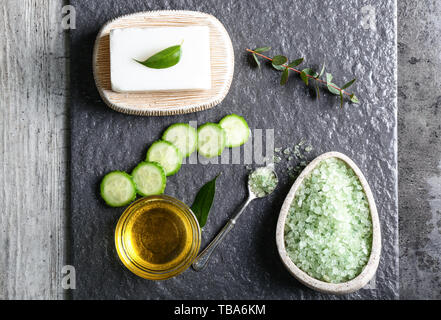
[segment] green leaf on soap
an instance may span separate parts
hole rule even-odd
[[[172,46],[161,51],[152,56],[144,61],[139,61],[135,59],[134,60],[144,66],[149,68],[158,69],[164,69],[172,67],[178,64],[180,61],[182,53],[182,44],[178,45]]]
[[[216,188],[216,182],[220,174],[216,178],[209,182],[201,188],[197,195],[191,208],[197,219],[201,228],[205,226],[214,200]]]

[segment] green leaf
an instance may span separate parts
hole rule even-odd
[[[301,78],[308,87],[309,83],[309,79],[308,75],[314,78],[317,78],[318,76],[318,75],[314,70],[310,68],[305,68],[307,69],[303,69],[300,75]]]
[[[321,71],[318,77],[320,78],[324,73],[325,69],[325,65],[326,67],[325,63],[324,63]]]
[[[308,78],[306,73],[303,70],[300,74],[301,79],[303,80],[307,87],[309,84],[309,78]]]
[[[331,93],[335,95],[340,95],[341,90],[335,89],[338,88],[338,86],[333,83],[329,83],[328,81],[327,88],[330,93]],[[337,88],[333,88],[335,87],[336,87]],[[335,86],[333,87],[331,86]]]
[[[144,61],[139,61],[135,59],[134,60],[139,63],[149,68],[158,69],[164,69],[172,67],[179,63],[181,58],[182,50],[182,44],[167,48],[157,53]]]
[[[353,94],[350,96],[351,102],[358,104],[359,102],[358,98]]]
[[[288,64],[288,67],[292,68],[297,66],[301,64],[304,60],[304,58],[300,58],[296,60],[295,60]]]
[[[216,188],[216,182],[220,174],[216,178],[209,182],[201,188],[197,195],[191,208],[197,219],[201,228],[205,226],[214,200]]]
[[[272,64],[273,68],[279,71],[283,71],[287,68],[285,67],[292,68],[293,68],[301,64],[304,60],[304,58],[300,58],[300,59],[295,60],[291,62],[286,66],[286,67],[282,65],[285,64],[286,64],[287,60],[286,61],[286,62],[281,65],[277,64],[274,63],[274,60]]]
[[[282,86],[286,84],[288,80],[289,76],[289,69],[287,68],[286,67],[282,74],[281,81],[280,83]]]
[[[285,56],[279,55],[276,56],[272,58],[272,63],[275,65],[281,65],[285,64],[288,60],[289,59]]]
[[[354,79],[350,81],[341,87],[343,88],[341,89],[346,89],[350,87],[356,80],[357,79]]]
[[[340,98],[341,108],[343,108],[344,99],[343,95],[343,91],[340,91]]]
[[[258,67],[260,68],[261,64],[256,54],[252,53],[254,54],[252,54],[255,61]]]
[[[332,74],[328,73],[326,74],[326,78],[327,80],[326,81],[330,83],[332,82],[333,78]]]
[[[271,48],[271,47],[266,46],[266,47],[257,48],[252,51],[254,51],[258,53],[261,53],[266,52],[272,49]]]
[[[305,74],[312,76],[313,78],[317,78],[318,76],[318,75],[314,70],[310,68],[307,68],[302,70]]]
[[[273,63],[272,62],[272,67],[277,70],[279,71],[283,71],[288,68],[284,67],[286,66],[280,65],[276,65]]]
[[[320,99],[320,91],[319,86],[317,83],[316,86],[317,98]]]
[[[338,86],[336,84],[332,83],[333,75],[329,73],[326,74],[327,82],[327,88],[329,92],[335,95],[340,95],[341,90],[335,89],[338,88]],[[335,86],[336,88],[334,88]]]

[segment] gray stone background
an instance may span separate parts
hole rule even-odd
[[[67,158],[69,154],[69,53],[68,34],[60,27],[61,9],[69,1],[37,0],[5,0],[0,3],[0,39],[3,44],[0,50],[0,120],[0,180],[4,181],[0,195],[3,205],[0,211],[0,244],[3,253],[0,257],[0,299],[60,299],[67,296],[61,287],[61,270],[66,261],[66,236],[68,232],[69,166]],[[437,71],[441,69],[440,47],[441,21],[441,4],[437,1],[399,0],[398,5],[398,97],[400,256],[400,298],[405,299],[441,299],[440,273],[441,259],[440,211],[441,193],[441,142],[439,138],[441,118],[439,108],[441,101],[439,90],[441,79]]]
[[[400,259],[400,298],[405,299],[422,299],[426,298],[441,299],[441,132],[441,77],[439,73],[441,69],[441,1],[421,1],[403,0],[398,2],[398,97],[399,177]]]

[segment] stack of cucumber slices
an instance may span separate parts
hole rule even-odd
[[[144,197],[163,194],[166,186],[166,177],[176,174],[180,169],[184,157],[188,157],[196,151],[204,157],[209,158],[220,156],[226,147],[232,148],[241,146],[248,141],[251,133],[248,125],[245,119],[235,114],[231,114],[222,119],[219,124],[213,123],[207,123],[196,129],[187,124],[182,123],[174,124],[165,131],[161,140],[154,142],[148,150],[146,161],[139,164],[130,175],[124,172],[116,171],[107,174],[101,182],[101,196],[108,205],[114,207],[126,206],[136,199],[137,194]]]

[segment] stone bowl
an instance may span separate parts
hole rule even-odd
[[[381,233],[379,219],[375,201],[370,188],[362,172],[352,160],[344,154],[337,152],[330,152],[321,155],[311,162],[298,177],[287,196],[282,207],[277,224],[276,235],[276,241],[279,254],[283,263],[289,272],[299,281],[303,284],[312,289],[323,293],[336,294],[345,294],[357,291],[366,285],[372,279],[376,272],[378,266],[381,253]],[[359,275],[355,278],[347,282],[335,284],[318,280],[310,276],[295,265],[287,254],[285,246],[284,235],[285,224],[289,209],[299,187],[303,181],[320,162],[330,158],[337,158],[344,161],[357,175],[366,195],[370,209],[373,231],[371,254],[367,264]]]

